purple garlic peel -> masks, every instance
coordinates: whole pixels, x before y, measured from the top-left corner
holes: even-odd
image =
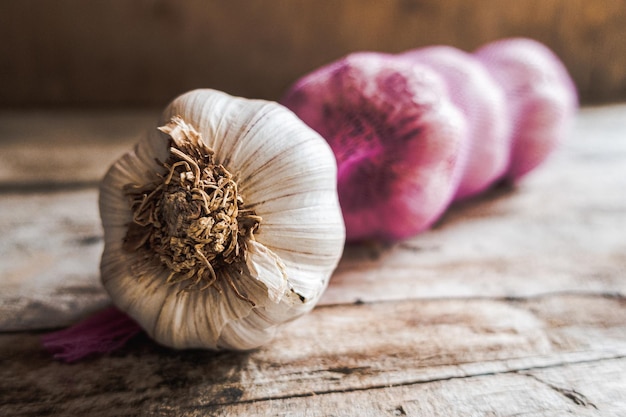
[[[577,106],[576,89],[566,70],[555,55],[539,43],[526,39],[511,39],[488,44],[472,55],[444,45],[413,50],[397,55],[369,52],[354,53],[318,69],[298,80],[283,97],[282,102],[328,141],[335,155],[338,167],[338,191],[348,240],[380,239],[393,241],[412,236],[430,227],[453,201],[474,196],[503,180],[514,182],[540,164],[564,138]]]
[[[510,161],[506,175],[507,180],[514,182],[535,168],[545,160],[565,137],[577,108],[578,102],[575,86],[566,69],[557,56],[541,43],[528,39],[517,38],[498,41],[485,45],[474,53],[487,69],[503,90],[506,96],[507,108],[512,129],[511,136]]]
[[[403,239],[425,229],[434,222],[450,203],[460,177],[466,134],[465,119],[448,98],[444,81],[438,74],[426,67],[412,64],[391,55],[376,53],[354,53],[299,80],[282,101],[327,140],[335,154],[338,167],[338,193],[349,241],[374,237],[389,240]]]
[[[463,162],[462,176],[455,193],[456,200],[478,194],[491,186],[494,181],[503,176],[509,164],[510,134],[511,125],[506,112],[506,103],[504,91],[500,88],[484,66],[472,55],[454,48],[445,46],[435,46],[406,52],[400,56],[413,62],[428,66],[437,72],[445,81],[450,99],[461,111],[468,125],[467,145],[469,156]]]

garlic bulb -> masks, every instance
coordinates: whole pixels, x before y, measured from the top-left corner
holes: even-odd
[[[286,93],[281,101],[327,140],[335,154],[338,166],[338,191],[349,241],[376,239],[393,241],[407,238],[430,227],[450,204],[463,172],[462,168],[467,152],[467,125],[463,116],[450,99],[444,79],[429,68],[389,54],[369,52],[357,52],[320,68],[298,80]]]
[[[514,183],[541,164],[566,136],[577,108],[576,88],[565,67],[548,48],[533,40],[514,38],[490,43],[470,54],[445,45],[416,49],[397,54],[366,52],[352,53],[302,76],[287,91],[281,101],[327,140],[335,153],[338,165],[338,190],[349,240],[382,239],[392,241],[408,238],[432,226],[453,202],[475,196],[500,182]]]
[[[336,190],[336,166],[333,154],[326,142],[288,110],[277,103],[233,97],[214,90],[196,90],[178,97],[164,111],[160,127],[141,138],[135,148],[113,164],[101,184],[100,209],[105,235],[105,246],[101,263],[102,281],[117,307],[132,317],[159,343],[173,348],[250,349],[265,344],[272,338],[278,325],[311,310],[323,292],[343,250],[345,232]]]

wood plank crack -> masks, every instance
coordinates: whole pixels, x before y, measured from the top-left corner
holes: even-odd
[[[469,373],[458,376],[440,377],[385,385],[379,384],[361,387],[354,387],[342,389],[312,391],[295,394],[270,396],[226,402],[208,404],[204,405],[183,406],[179,408],[187,410],[204,410],[235,405],[250,404],[329,395],[344,394],[402,387],[409,387],[456,380],[461,380],[517,374],[532,378],[545,385],[579,406],[599,408],[591,402],[581,393],[573,389],[563,388],[540,379],[529,372],[540,370],[557,370],[565,366],[588,364],[595,364],[626,359],[626,355],[614,355],[591,360],[564,361],[557,364],[505,370],[495,372]]]
[[[524,371],[522,372],[518,372],[520,375],[524,375],[541,383],[563,396],[578,406],[589,407],[596,409],[599,408],[593,403],[583,394],[574,389],[564,388],[557,385],[544,380],[530,373]]]
[[[493,295],[467,295],[455,297],[428,297],[426,300],[418,297],[408,297],[403,299],[403,301],[414,301],[418,302],[421,300],[431,302],[456,300],[461,301],[488,301],[512,303],[522,303],[530,301],[538,301],[553,297],[577,297],[593,299],[594,298],[600,298],[622,302],[626,302],[626,294],[618,291],[600,291],[578,290],[560,290],[523,295],[507,295],[501,296]],[[354,306],[366,306],[376,304],[391,304],[398,303],[399,300],[385,299],[366,301],[360,299],[353,302],[327,303],[320,304],[315,308],[320,310],[324,309],[335,308],[353,305]]]

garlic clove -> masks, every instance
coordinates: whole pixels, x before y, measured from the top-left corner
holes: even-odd
[[[159,283],[168,277],[163,270],[160,275],[156,270],[154,275],[143,274],[139,277],[135,276],[137,270],[141,271],[148,266],[137,265],[134,270],[130,270],[131,261],[128,257],[117,255],[123,252],[121,246],[116,250],[109,244],[105,243],[111,249],[104,253],[101,263],[101,273],[103,284],[119,309],[127,312],[138,308],[136,302],[143,302],[140,307],[144,313],[145,319],[141,325],[149,335],[153,334],[162,304],[168,294],[168,290]],[[135,280],[127,279],[131,275]],[[145,293],[151,296],[145,297]]]
[[[461,113],[450,101],[443,79],[430,69],[390,55],[369,52],[353,54],[319,69],[296,82],[283,97],[282,102],[325,138],[335,153],[338,165],[338,189],[349,241],[373,238],[393,240],[409,237],[431,226],[440,216],[451,201],[462,172],[460,163],[466,156],[466,125]]]
[[[262,312],[262,309],[258,309],[256,314],[252,314],[243,318],[237,322],[228,322],[224,328],[218,341],[218,346],[223,349],[230,349],[247,350],[267,344],[274,337],[278,327],[274,323],[274,319],[267,318]]]
[[[286,267],[279,257],[266,247],[254,241],[249,241],[247,251],[246,264],[251,275],[263,283],[267,289],[268,296],[271,302],[279,303],[289,289],[288,278],[286,271]]]
[[[507,111],[504,93],[480,61],[470,54],[452,47],[440,45],[412,50],[398,55],[403,59],[427,66],[435,71],[444,79],[450,99],[462,112],[467,122],[468,130],[467,138],[468,142],[467,156],[460,161],[464,164],[462,175],[455,194],[455,201],[476,195],[485,190],[502,177],[509,164],[510,134],[511,125]]]
[[[158,342],[175,348],[248,349],[268,343],[279,325],[311,310],[323,292],[343,250],[345,232],[336,190],[336,166],[332,152],[324,140],[287,109],[275,103],[238,98],[213,90],[196,90],[178,97],[164,111],[160,131],[155,130],[141,138],[136,147],[113,165],[101,184],[100,205],[105,235],[105,247],[101,263],[102,281],[117,306],[131,316]]]
[[[218,341],[227,323],[237,323],[242,319],[251,314],[253,307],[247,301],[234,297],[230,297],[227,289],[221,286],[222,294],[211,291],[184,291],[180,287],[175,291],[169,290],[161,305],[154,328],[150,336],[164,344],[178,349],[199,348],[220,348]],[[257,292],[261,291],[260,285],[257,284]],[[240,349],[248,349],[248,346],[241,346]],[[250,298],[255,295],[249,294]]]
[[[565,67],[554,53],[540,43],[530,39],[520,38],[498,40],[481,47],[474,54],[483,64],[504,91],[509,115],[512,125],[512,141],[510,151],[510,164],[505,175],[506,179],[515,182],[543,162],[564,139],[569,131],[577,106],[576,88]]]

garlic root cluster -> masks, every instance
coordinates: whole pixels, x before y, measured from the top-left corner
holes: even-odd
[[[338,167],[338,191],[345,221],[348,240],[377,239],[394,240],[406,238],[430,227],[453,201],[477,195],[499,181],[515,182],[543,162],[565,136],[577,106],[575,87],[565,68],[555,55],[544,46],[530,39],[507,39],[488,44],[471,54],[447,46],[437,46],[409,51],[396,55],[368,52],[354,53],[318,69],[296,81],[281,101],[328,141],[336,156]]]
[[[265,344],[272,338],[278,326],[312,309],[324,290],[343,250],[345,231],[336,191],[336,163],[328,144],[290,111],[276,103],[238,98],[213,90],[195,90],[177,98],[165,109],[159,126],[140,139],[135,148],[113,164],[101,184],[100,209],[105,235],[105,246],[101,262],[102,281],[117,307],[137,321],[152,338],[164,345],[176,348],[249,349]]]

